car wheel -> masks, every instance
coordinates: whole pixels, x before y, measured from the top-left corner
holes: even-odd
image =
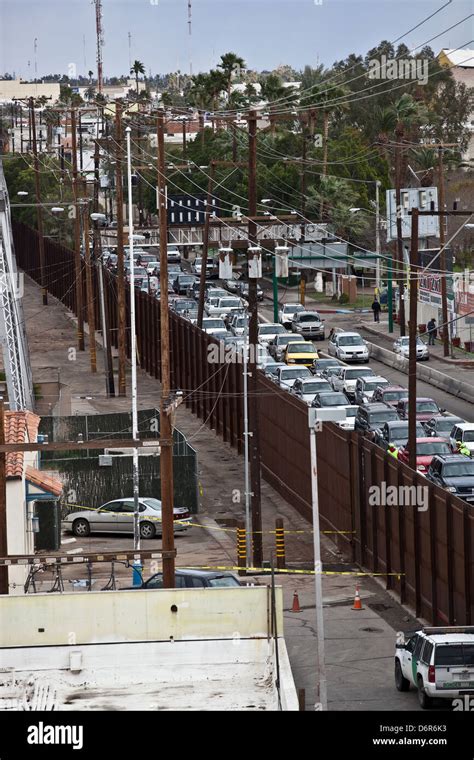
[[[426,694],[424,687],[423,681],[421,677],[419,677],[417,682],[418,688],[418,699],[421,709],[429,709],[433,707],[433,699]]]
[[[398,691],[404,692],[409,690],[410,684],[408,680],[403,675],[403,674],[400,662],[397,658],[395,661],[395,684]]]
[[[80,537],[86,537],[90,535],[90,524],[86,519],[80,518],[73,521],[72,527],[72,531],[75,536]]]
[[[140,522],[140,537],[144,539],[150,539],[154,538],[156,534],[156,530],[155,526],[150,522]]]

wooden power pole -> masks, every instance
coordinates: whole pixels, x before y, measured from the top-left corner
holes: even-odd
[[[447,280],[445,244],[445,217],[440,215],[439,221],[440,257],[441,283],[441,294],[443,341],[443,353],[445,357],[449,356],[449,332],[448,317],[447,294]],[[444,213],[445,207],[444,174],[443,153],[443,148],[440,144],[438,147],[438,194],[439,210]]]
[[[116,182],[116,195],[117,209],[116,213],[117,229],[117,284],[118,306],[118,382],[119,396],[126,397],[126,310],[125,291],[124,258],[123,217],[123,165],[124,159],[122,125],[122,103],[117,100],[116,105],[115,125],[116,129],[115,139],[117,147],[115,176]]]
[[[34,105],[34,100],[31,96],[29,99],[29,113],[32,135],[32,142],[34,161],[35,187],[36,201],[39,255],[40,263],[40,275],[42,295],[42,301],[43,305],[48,305],[48,297],[45,278],[45,257],[43,227],[43,220],[41,200],[41,192],[40,175],[36,134],[36,127]]]
[[[85,203],[83,216],[86,277],[87,316],[89,331],[89,344],[91,373],[97,373],[97,359],[95,333],[95,321],[94,298],[92,271],[92,265],[90,249],[89,226],[89,200],[86,180],[84,179],[83,184]]]
[[[249,354],[248,371],[250,376],[249,389],[249,436],[251,499],[252,529],[253,539],[253,562],[255,567],[261,567],[263,560],[263,550],[260,472],[260,449],[258,415],[258,378],[257,374],[258,318],[257,279],[249,277]],[[257,178],[256,174],[257,166],[257,115],[255,110],[249,111],[248,124],[249,145],[248,164],[249,177],[248,182],[249,210],[249,241],[252,246],[257,246],[257,225],[254,219],[257,213]]]
[[[75,208],[74,225],[75,255],[75,286],[76,296],[77,322],[77,329],[78,351],[85,351],[84,334],[83,309],[82,274],[81,249],[80,211],[79,204],[78,171],[77,160],[77,140],[76,117],[76,109],[72,107],[71,112],[72,160],[73,167],[73,191]]]
[[[163,284],[160,294],[160,337],[161,371],[160,428],[160,465],[162,520],[162,549],[167,552],[174,552],[173,498],[173,430],[169,408],[170,396],[170,347],[168,293],[166,285],[168,277],[167,244],[167,222],[164,137],[165,123],[165,111],[160,109],[157,120],[157,147],[158,151],[157,174],[160,253],[160,279]],[[163,559],[163,584],[165,588],[175,588],[175,562],[174,555],[170,555],[168,559]]]
[[[410,272],[409,281],[410,285],[409,296],[410,313],[409,324],[409,373],[408,383],[409,387],[408,424],[408,442],[409,464],[412,469],[416,470],[416,426],[417,422],[416,414],[417,376],[416,355],[417,323],[418,279],[419,274],[418,263],[418,208],[412,208],[410,263]]]

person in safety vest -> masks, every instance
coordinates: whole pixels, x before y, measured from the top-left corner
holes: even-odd
[[[398,459],[398,455],[399,451],[397,447],[393,444],[389,444],[388,449],[388,453],[394,457],[394,458]]]
[[[466,445],[466,444],[461,441],[457,441],[457,452],[466,456],[471,456],[471,454],[470,450]]]

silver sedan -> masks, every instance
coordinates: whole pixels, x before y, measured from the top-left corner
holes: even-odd
[[[65,529],[70,530],[77,537],[86,537],[93,533],[115,533],[134,534],[134,502],[132,498],[113,500],[94,510],[83,510],[70,513],[63,522]],[[161,500],[142,496],[139,500],[140,526],[140,535],[142,539],[153,538],[158,535],[162,535],[162,519]],[[185,508],[179,507],[174,507],[174,532],[186,531],[192,524],[189,511]]]

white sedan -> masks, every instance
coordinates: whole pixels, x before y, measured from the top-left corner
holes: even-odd
[[[81,538],[87,537],[92,533],[115,533],[134,534],[134,499],[124,498],[111,501],[96,509],[86,509],[68,514],[63,522],[66,530],[71,530],[74,535]],[[139,497],[140,526],[140,537],[144,539],[153,538],[158,535],[162,535],[162,519],[161,500],[149,497]],[[192,525],[189,510],[181,507],[173,507],[174,532],[184,531]]]
[[[409,336],[405,336],[397,339],[393,344],[393,348],[394,352],[405,358],[409,357]],[[416,360],[429,360],[429,351],[427,347],[419,337],[416,338]]]
[[[258,342],[263,345],[267,345],[279,334],[284,334],[288,332],[282,324],[273,323],[263,323],[259,325],[258,334]]]

